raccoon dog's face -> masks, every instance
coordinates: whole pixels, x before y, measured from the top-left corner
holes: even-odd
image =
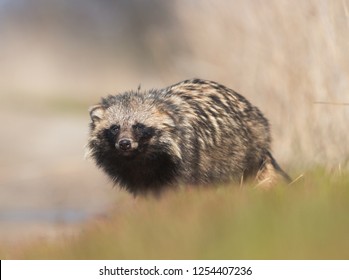
[[[116,106],[109,107],[107,110],[97,106],[91,109],[90,113],[92,121],[91,127],[94,127],[94,133],[96,133],[100,146],[112,153],[114,153],[120,156],[133,157],[141,153],[146,153],[148,146],[154,142],[154,137],[159,136],[159,132],[155,128],[135,119],[135,113],[129,112],[127,113],[132,115],[132,117],[126,117],[121,110],[117,110]]]
[[[151,138],[155,136],[155,130],[153,127],[149,127],[144,124],[136,122],[138,123],[132,124],[123,125],[117,124],[112,124],[108,129],[107,127],[104,131],[105,136],[112,150],[115,146],[116,151],[119,155],[126,156],[135,156],[139,153],[145,152],[151,140]]]
[[[100,157],[107,156],[121,157],[127,159],[134,159],[142,157],[151,157],[160,152],[167,152],[174,156],[180,155],[178,146],[173,141],[173,137],[176,132],[175,125],[173,119],[165,112],[161,110],[150,100],[146,100],[140,96],[128,94],[111,96],[104,100],[101,104],[94,106],[90,109],[91,125],[91,134],[88,147],[89,149],[89,154]]]

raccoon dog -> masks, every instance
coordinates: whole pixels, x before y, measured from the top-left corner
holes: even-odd
[[[99,104],[90,108],[90,134],[87,146],[87,154],[94,159],[98,167],[105,171],[114,182],[135,195],[151,192],[158,193],[166,188],[181,185],[200,185],[217,184],[232,181],[239,182],[248,178],[254,178],[258,181],[269,184],[279,177],[289,181],[289,177],[279,166],[271,154],[270,149],[271,140],[268,121],[261,112],[241,95],[226,87],[215,82],[197,79],[184,81],[160,90],[155,89],[148,91],[131,91],[103,98]]]

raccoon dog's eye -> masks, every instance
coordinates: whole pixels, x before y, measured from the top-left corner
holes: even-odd
[[[145,125],[138,123],[134,125],[133,124],[133,128],[139,130],[141,130],[145,128]]]
[[[112,125],[109,129],[110,132],[114,135],[118,134],[119,130],[120,130],[120,126],[118,125]]]
[[[133,128],[139,136],[140,137],[144,139],[147,139],[152,137],[154,133],[154,129],[152,127],[148,127],[143,124],[138,123],[134,125],[133,124]]]

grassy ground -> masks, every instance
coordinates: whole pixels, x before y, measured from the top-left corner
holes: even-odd
[[[105,209],[116,194],[105,191],[111,189],[102,173],[83,161],[83,147],[86,143],[88,126],[88,107],[96,103],[101,96],[137,88],[141,83],[142,89],[162,88],[185,79],[197,77],[217,81],[241,93],[260,109],[270,121],[273,135],[273,154],[284,169],[308,169],[317,165],[333,168],[349,169],[349,136],[348,131],[349,103],[349,4],[348,0],[270,1],[237,0],[195,1],[84,1],[46,1],[31,0],[2,5],[0,13],[0,78],[0,117],[3,122],[0,150],[0,210],[52,209]],[[184,190],[166,195],[161,199],[136,199],[126,196],[115,202],[116,207],[102,220],[92,221],[82,227],[74,224],[80,233],[75,237],[53,230],[53,236],[63,236],[51,242],[36,236],[46,236],[48,232],[30,221],[14,230],[0,224],[0,239],[4,228],[12,238],[10,245],[0,240],[0,258],[92,259],[121,258],[237,258],[256,259],[301,258],[324,259],[349,258],[349,173],[332,175],[318,170],[307,174],[289,188],[281,187],[265,193],[249,187],[242,189],[231,186],[212,189]],[[27,246],[16,236],[29,236],[34,227],[36,242],[29,238]]]
[[[281,186],[269,191],[258,190],[252,187],[242,188],[229,186],[214,188],[188,189],[166,194],[162,199],[148,198],[133,199],[127,196],[119,202],[108,218],[92,222],[85,226],[77,237],[68,237],[52,242],[41,242],[9,252],[0,249],[0,257],[27,259],[349,259],[349,173],[329,175],[321,170],[307,174],[291,186]]]

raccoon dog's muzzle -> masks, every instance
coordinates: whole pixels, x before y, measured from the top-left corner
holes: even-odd
[[[115,148],[123,154],[127,155],[135,151],[138,147],[138,143],[129,138],[123,138],[121,139],[115,143]]]

